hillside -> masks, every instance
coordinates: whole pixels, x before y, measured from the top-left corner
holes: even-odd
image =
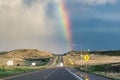
[[[83,51],[82,53],[79,51],[71,51],[67,53],[66,53],[64,57],[64,61],[65,65],[95,65],[102,64],[111,63],[115,63],[120,62],[120,56],[116,56],[119,55],[120,55],[120,51],[95,51],[91,52]],[[86,62],[85,60],[84,62],[84,55],[87,54],[90,56],[90,60]]]
[[[1,65],[5,64],[6,66],[6,62],[9,60],[13,60],[16,66],[17,64],[26,65],[30,65],[32,61],[33,62],[36,62],[40,65],[43,61],[45,63],[49,61],[51,57],[52,59],[53,55],[51,52],[49,52],[44,50],[42,51],[43,50],[29,49],[15,49],[17,50],[13,50],[8,52],[1,52],[0,55],[0,65]]]
[[[11,51],[7,52],[2,53],[4,52],[2,52],[1,56],[0,54],[0,58],[5,59],[11,59],[15,58],[26,59],[37,59],[44,58],[48,58],[53,56],[52,53],[51,53],[47,51],[42,51],[34,49],[19,49]]]

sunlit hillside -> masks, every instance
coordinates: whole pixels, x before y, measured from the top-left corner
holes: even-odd
[[[70,51],[72,52],[68,52],[64,57],[64,61],[65,65],[87,65],[85,64],[90,65],[96,65],[100,64],[115,63],[120,62],[120,56],[117,54],[120,54],[120,51],[96,51],[92,52],[82,51],[84,52],[76,51]],[[85,61],[84,58],[84,57],[86,54],[89,55],[90,58],[89,61]],[[102,54],[103,53],[105,54]]]
[[[29,49],[18,49],[16,50],[15,50],[7,52],[2,52],[0,55],[0,62],[2,66],[3,64],[6,65],[6,63],[8,60],[12,60],[16,63],[14,64],[26,64],[26,63],[30,64],[31,63],[27,61],[30,60],[30,61],[33,60],[38,60],[36,61],[41,60],[48,59],[53,57],[53,54],[50,52],[44,50],[42,51],[43,50]]]

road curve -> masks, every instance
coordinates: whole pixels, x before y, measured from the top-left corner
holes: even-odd
[[[56,68],[48,69],[44,70],[29,74],[19,76],[13,77],[6,79],[8,78],[4,79],[1,80],[81,80],[83,79],[79,79],[68,70],[65,68],[63,67],[60,67]]]

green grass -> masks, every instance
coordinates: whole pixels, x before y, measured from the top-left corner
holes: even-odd
[[[120,80],[120,76],[111,76],[105,75],[105,73],[106,72],[95,71],[97,72],[92,72],[92,73],[106,77],[110,78],[112,80]],[[107,74],[109,74],[109,72],[106,73]],[[113,74],[115,74],[114,72]]]
[[[27,67],[23,66],[18,66],[20,67],[4,67],[4,70],[3,67],[0,67],[0,78],[1,78],[14,75],[25,73],[39,70],[47,68],[46,66],[38,67],[39,66],[35,67],[29,67],[25,66]]]
[[[86,51],[82,51],[82,54],[89,54],[100,55],[113,56],[120,56],[120,50],[109,50],[107,51],[88,51],[90,52]],[[65,56],[69,54],[73,56],[77,54],[81,54],[81,51],[71,51],[63,55]]]
[[[16,64],[16,67],[19,63],[20,66],[31,66],[32,63],[36,63],[36,66],[43,66],[47,64],[50,60],[50,58],[45,58],[41,59],[33,59],[19,60],[15,59],[17,60],[13,60],[15,66]],[[0,59],[0,66],[6,65],[6,64],[8,60],[6,59]]]
[[[49,61],[50,59],[37,60],[35,59],[36,60],[30,59],[28,60],[24,60],[22,64],[19,65],[21,66],[15,66],[11,67],[3,66],[1,64],[0,69],[0,78],[2,78],[8,76],[20,74],[33,71],[39,70],[45,68],[47,68],[47,66],[45,66]],[[31,66],[31,65],[33,62],[36,63],[36,66]],[[17,62],[15,63],[20,63],[18,62]],[[23,66],[22,67],[22,65],[23,65]]]
[[[118,76],[114,75],[120,73],[119,68],[120,66],[118,65],[114,65],[114,66],[111,64],[105,64],[103,65],[92,65],[94,66],[85,65],[81,67],[76,67],[77,69],[82,71],[91,73],[103,76],[110,78],[112,80],[120,80],[120,76]],[[114,76],[110,76],[111,72],[113,75]],[[87,67],[87,68],[86,69],[86,67]]]
[[[110,51],[92,51],[88,53],[91,54],[97,54],[102,55],[115,56],[120,56],[120,50],[112,50]]]
[[[31,60],[26,60],[25,63],[26,66],[29,66],[32,65],[30,64],[34,62],[35,64],[36,62],[36,66],[43,66],[47,64],[50,60],[50,58],[46,58],[46,59],[39,60],[29,59]]]

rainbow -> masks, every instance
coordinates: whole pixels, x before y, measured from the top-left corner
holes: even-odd
[[[64,0],[59,0],[58,5],[58,9],[60,17],[60,21],[62,25],[62,29],[63,29],[66,41],[67,45],[67,49],[69,50],[73,50],[72,37],[72,35],[70,23],[69,19],[70,21],[69,17],[68,12],[63,1]]]

